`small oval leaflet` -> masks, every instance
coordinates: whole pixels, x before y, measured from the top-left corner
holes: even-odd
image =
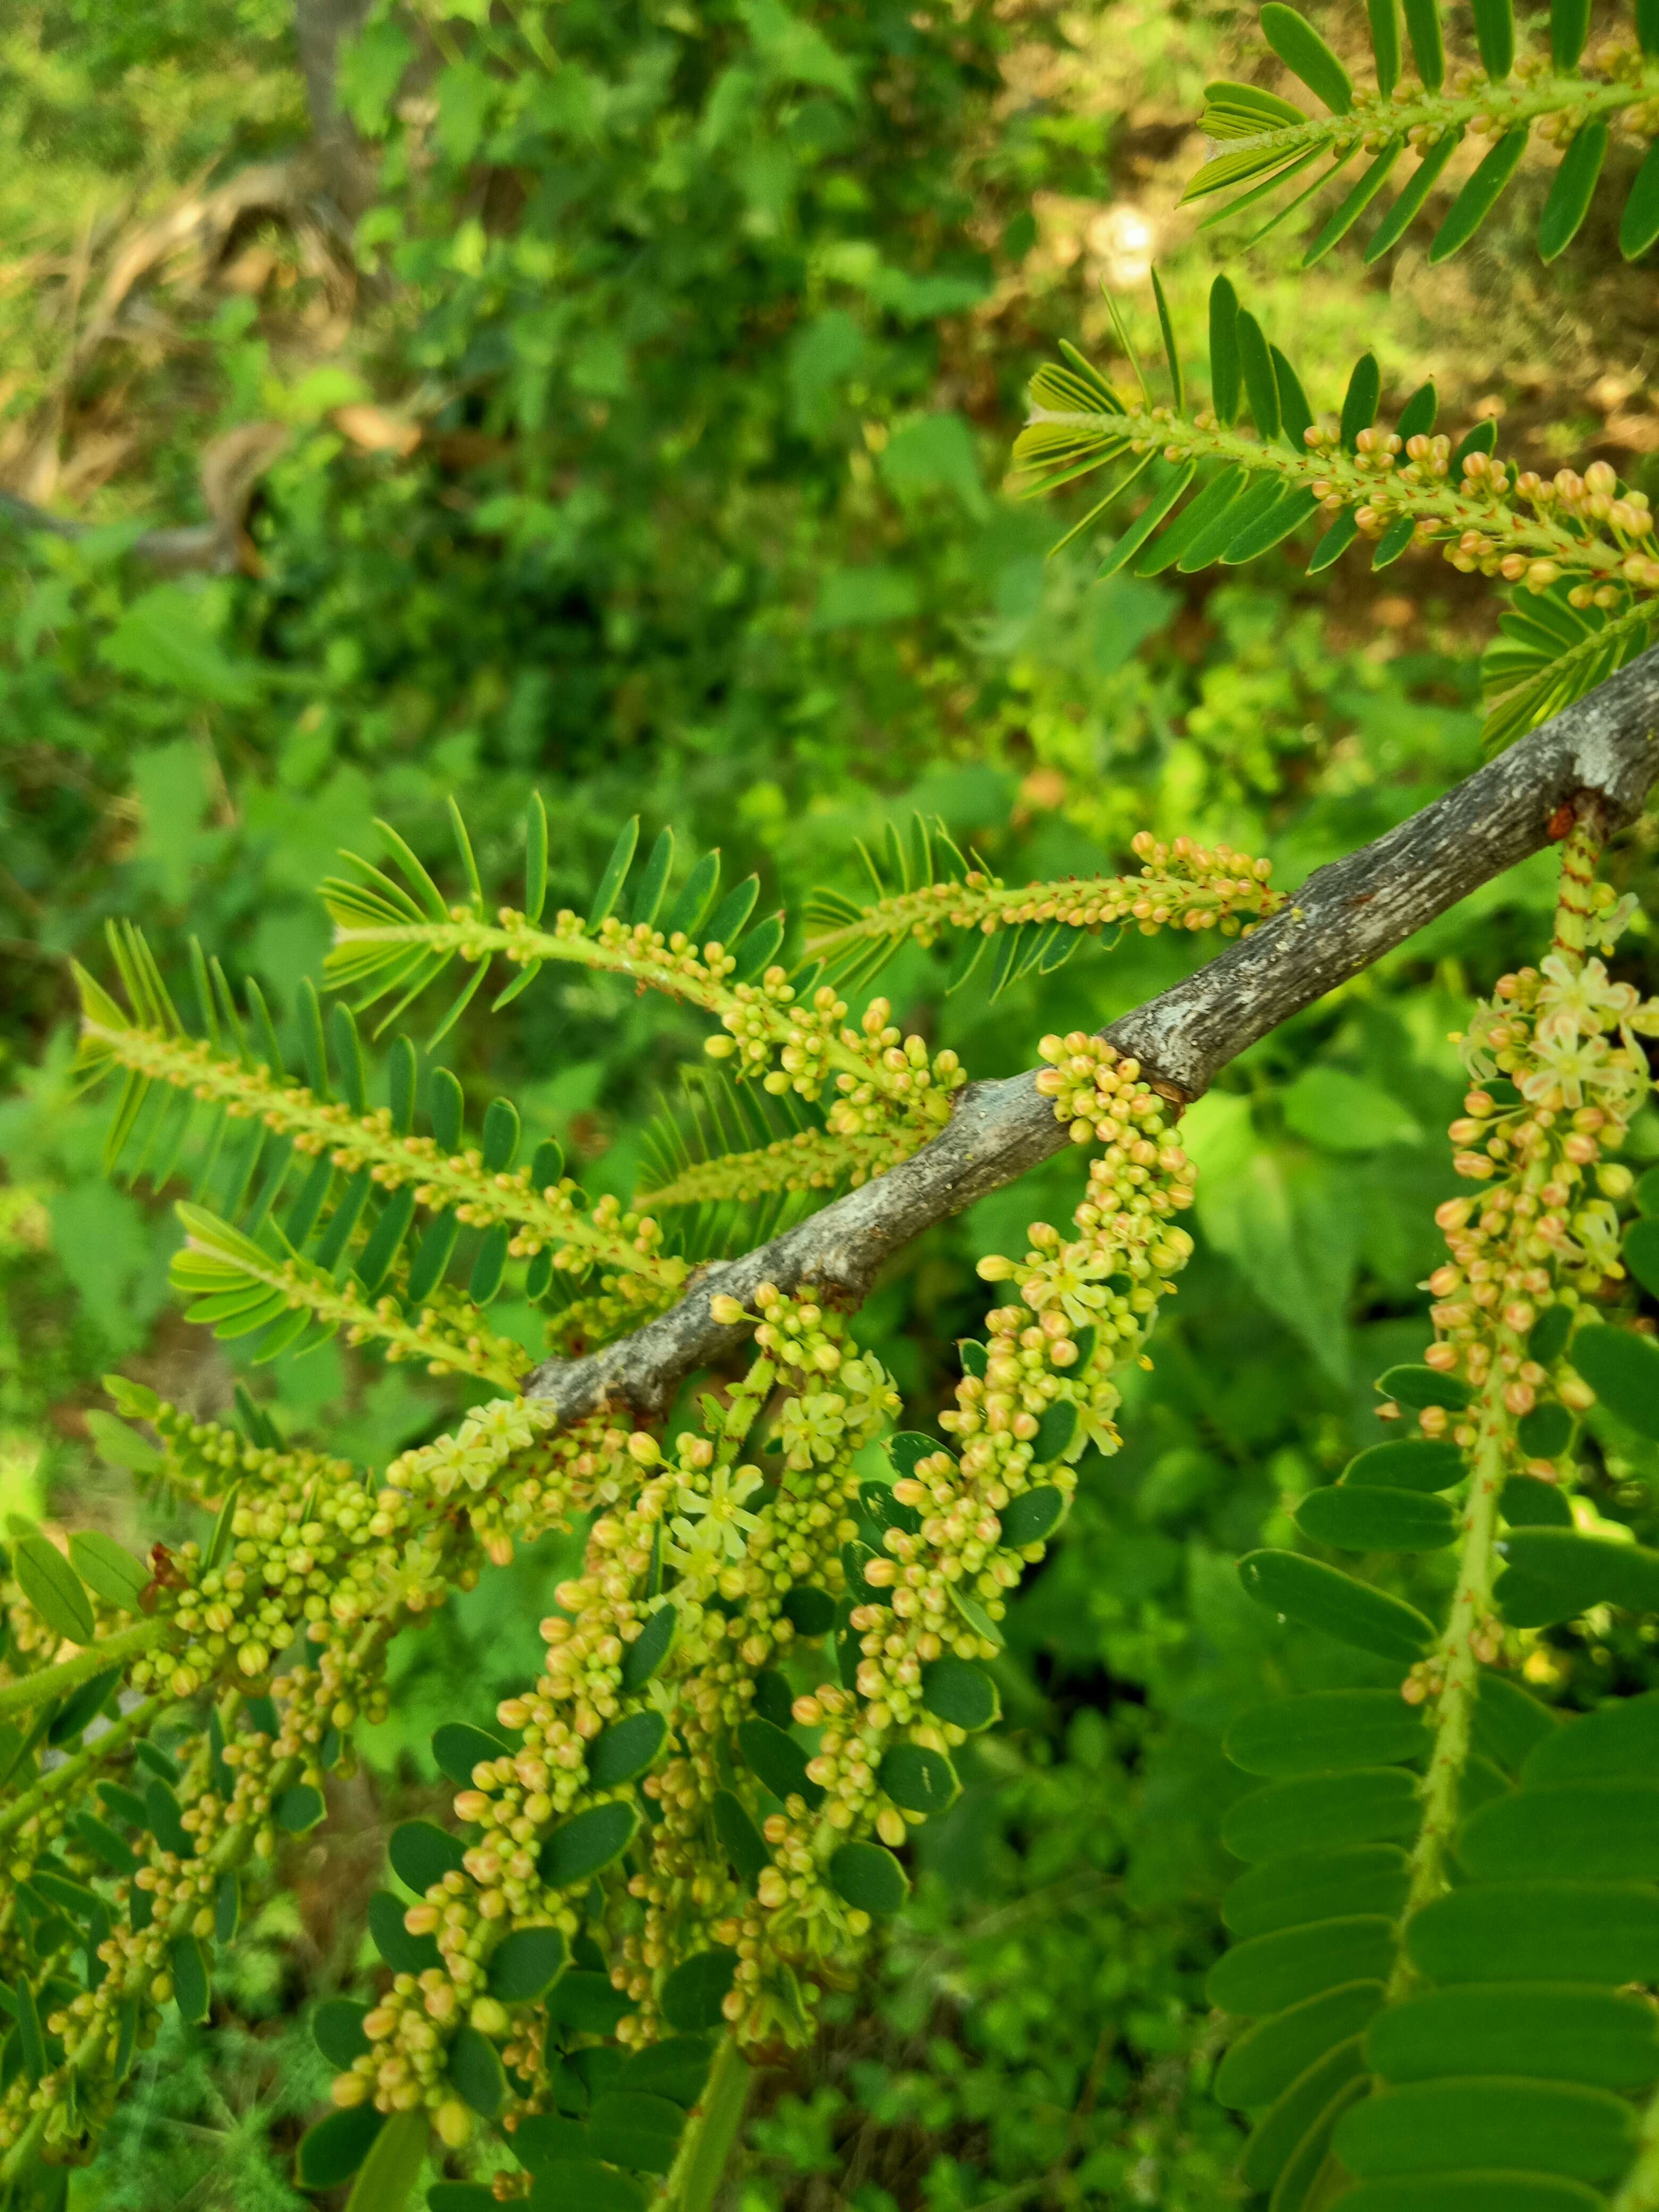
[[[1514,1475],[1504,1483],[1500,1499],[1500,1513],[1511,1528],[1554,1527],[1571,1529],[1575,1525],[1570,1503],[1559,1486],[1524,1475]]]
[[[617,2084],[618,2088],[648,2092],[668,2099],[685,2108],[696,2104],[701,2095],[712,2063],[714,2045],[704,2035],[684,2035],[669,2038],[635,2051],[627,2059]]]
[[[123,1678],[120,1668],[103,1671],[82,1683],[68,1695],[52,1721],[47,1732],[47,1743],[57,1747],[78,1738],[112,1697]]]
[[[507,1753],[510,1747],[500,1739],[470,1723],[450,1723],[441,1725],[431,1736],[433,1755],[441,1774],[461,1788],[471,1785],[473,1767],[485,1761],[495,1759]]]
[[[710,1804],[714,1826],[720,1841],[738,1876],[751,1886],[772,1861],[769,1851],[757,1827],[739,1799],[732,1791],[716,1790]]]
[[[1471,1402],[1474,1393],[1469,1383],[1425,1365],[1402,1364],[1389,1369],[1376,1381],[1376,1389],[1384,1397],[1416,1410],[1437,1406],[1451,1411],[1463,1410]]]
[[[1380,1982],[1390,1972],[1395,1958],[1395,1923],[1382,1916],[1359,1916],[1286,1929],[1233,1946],[1213,1966],[1206,1985],[1211,2003],[1230,2013],[1249,2016],[1269,2015],[1352,1982]]]
[[[578,2120],[549,2113],[524,2116],[513,2136],[513,2149],[520,2161],[536,2173],[556,2163],[586,2158],[589,2154],[586,2126]]]
[[[1483,1671],[1480,1677],[1472,1738],[1476,1749],[1512,1771],[1519,1771],[1538,1747],[1560,1731],[1555,1715],[1508,1676],[1493,1671]]]
[[[835,1601],[827,1591],[812,1585],[802,1584],[791,1589],[783,1598],[781,1609],[800,1636],[816,1639],[828,1632],[835,1620]]]
[[[561,2160],[547,2168],[537,2179],[528,2201],[528,2212],[643,2212],[647,2200],[643,2186],[629,2177],[592,2160]]]
[[[785,1730],[763,1717],[752,1717],[742,1722],[738,1731],[738,1744],[746,1764],[769,1791],[781,1800],[799,1794],[813,1810],[823,1802],[824,1791],[806,1775],[807,1753]]]
[[[663,2012],[670,2025],[684,2033],[724,2027],[723,2000],[732,1986],[737,1964],[737,1954],[727,1948],[714,1948],[684,1960],[666,1976],[661,1995]]]
[[[386,2117],[369,2105],[334,2112],[307,2132],[298,2145],[295,2161],[297,2179],[303,2188],[320,2190],[337,2186],[358,2171],[386,2123]]]
[[[1433,1626],[1415,1608],[1353,1579],[1335,1568],[1289,1552],[1265,1548],[1246,1554],[1238,1563],[1239,1577],[1249,1595],[1272,1612],[1377,1656],[1411,1662],[1419,1657],[1433,1640]]]
[[[900,1911],[909,1893],[909,1882],[896,1858],[881,1845],[858,1840],[841,1845],[830,1857],[827,1869],[831,1886],[847,1903],[878,1918]]]
[[[1506,1540],[1509,1571],[1499,1581],[1497,1594],[1507,1616],[1521,1626],[1545,1625],[1520,1620],[1519,1608],[1504,1601],[1509,1571],[1519,1577],[1529,1594],[1534,1589],[1547,1595],[1556,1607],[1548,1619],[1568,1619],[1596,1603],[1607,1602],[1634,1612],[1659,1612],[1659,1553],[1638,1545],[1550,1527],[1516,1529]]]
[[[188,1934],[175,1940],[170,1949],[170,1964],[173,1979],[175,2000],[181,2017],[187,2021],[198,2024],[207,2019],[210,2008],[210,1981],[207,1958],[200,1941]]]
[[[965,1593],[956,1582],[948,1585],[951,1599],[963,1620],[972,1632],[999,1650],[1003,1650],[1005,1640],[999,1627],[979,1601]]]
[[[1559,2173],[1589,2181],[1609,2180],[1622,2170],[1634,2145],[1637,2117],[1626,2104],[1607,2092],[1580,2086],[1489,2077],[1409,2084],[1353,2106],[1337,2124],[1332,2145],[1346,2166],[1359,2178],[1507,2165],[1517,2170]]]
[[[1378,1550],[1422,1552],[1443,1548],[1455,1540],[1461,1523],[1454,1509],[1438,1496],[1392,1486],[1346,1484],[1315,1490],[1303,1498],[1295,1511],[1296,1524],[1310,1540],[1358,1553]]]
[[[321,2053],[337,2070],[345,2071],[370,2048],[362,2024],[369,2008],[368,2005],[343,1997],[331,1998],[319,2006],[312,2020],[313,2036]]]
[[[1522,1771],[1525,1786],[1595,1778],[1648,1779],[1659,1773],[1659,1692],[1651,1691],[1608,1705],[1589,1715],[1552,1726],[1528,1749]]]
[[[1517,1437],[1522,1452],[1527,1457],[1554,1459],[1571,1442],[1574,1427],[1573,1417],[1565,1406],[1553,1401],[1534,1406],[1517,1424]]]
[[[1418,1492],[1439,1492],[1450,1488],[1463,1480],[1468,1471],[1461,1452],[1451,1443],[1426,1439],[1404,1439],[1369,1447],[1349,1462],[1340,1479],[1341,1486],[1388,1486]]]
[[[419,1973],[438,1964],[439,1955],[436,1942],[431,1935],[415,1936],[404,1926],[404,1905],[392,1892],[381,1890],[372,1894],[366,1910],[370,1935],[385,1961],[395,1972]]]
[[[1003,1544],[1016,1548],[1046,1540],[1060,1524],[1066,1510],[1064,1493],[1052,1486],[1042,1486],[1012,1498],[1000,1513]]]
[[[647,1771],[659,1753],[667,1739],[668,1723],[664,1717],[653,1710],[635,1714],[605,1729],[589,1747],[587,1760],[589,1781],[594,1787],[609,1789],[623,1785]]]
[[[487,1993],[506,2004],[535,2002],[542,1997],[563,1972],[568,1962],[568,1946],[562,1929],[549,1926],[520,1929],[507,1936],[488,1960]]]
[[[1582,1328],[1572,1343],[1571,1364],[1613,1414],[1641,1436],[1659,1441],[1659,1344],[1625,1329],[1597,1324]]]
[[[639,1824],[637,1808],[624,1801],[615,1801],[580,1812],[553,1832],[543,1846],[538,1863],[542,1880],[550,1887],[567,1888],[591,1877],[613,1863],[629,1844]]]
[[[1061,1400],[1050,1404],[1040,1418],[1035,1437],[1031,1440],[1033,1463],[1044,1466],[1064,1458],[1073,1441],[1079,1424],[1077,1405],[1070,1400]]]
[[[1254,1866],[1232,1884],[1223,1899],[1222,1916],[1225,1924],[1238,1941],[1316,1921],[1376,1913],[1393,1917],[1404,1904],[1409,1881],[1409,1863],[1405,1852],[1394,1844],[1376,1844],[1332,1852],[1296,1852]]]
[[[878,1784],[896,1805],[906,1810],[933,1815],[946,1809],[959,1792],[960,1784],[951,1760],[939,1752],[915,1744],[900,1744],[889,1752],[882,1760],[878,1771]]]
[[[1214,2091],[1220,2101],[1240,2110],[1269,2105],[1304,2071],[1334,2046],[1357,2036],[1374,2017],[1382,2002],[1383,1984],[1372,1980],[1333,1986],[1258,2022],[1231,2044],[1215,2078]]]
[[[306,1832],[320,1823],[325,1815],[326,1805],[321,1792],[311,1784],[294,1784],[281,1793],[273,1808],[273,1817],[276,1825],[287,1832],[298,1834]]]
[[[507,2081],[501,2061],[493,2043],[476,2027],[465,2023],[455,2035],[449,2047],[447,2073],[451,2082],[464,2102],[487,2118],[498,2113],[507,2094]]]
[[[1408,1922],[1405,1946],[1423,1972],[1439,1983],[1564,1981],[1617,1986],[1659,1979],[1659,1890],[1635,1882],[1579,1883],[1566,1880],[1531,1879],[1469,1885],[1425,1906]]]
[[[971,1733],[991,1726],[1000,1715],[1000,1697],[995,1682],[981,1667],[953,1657],[943,1657],[924,1667],[921,1685],[924,1708],[934,1716]]]
[[[431,2132],[428,2117],[423,2109],[392,2115],[370,2146],[349,2203],[364,2212],[390,2212],[406,2204],[425,2160]]]
[[[588,2115],[587,2130],[591,2148],[599,2157],[611,2163],[657,2174],[665,2173],[672,2163],[686,2116],[679,2106],[664,2097],[645,2092],[616,2088],[595,2098]]]
[[[549,2020],[580,2033],[611,2037],[622,2018],[634,2008],[627,1993],[612,1988],[606,1972],[588,1969],[567,1971],[555,1984],[545,2000]]]
[[[1308,1851],[1392,1839],[1414,1833],[1422,1816],[1416,1776],[1401,1766],[1382,1766],[1336,1774],[1313,1774],[1273,1782],[1233,1802],[1224,1816],[1220,1832],[1224,1847],[1239,1857],[1256,1863],[1280,1853]]]
[[[759,1715],[785,1730],[793,1723],[793,1691],[786,1675],[776,1668],[763,1668],[755,1677],[755,1709]]]
[[[149,1569],[112,1539],[100,1530],[79,1531],[70,1538],[70,1560],[82,1581],[98,1596],[108,1603],[131,1613],[139,1611],[138,1597],[151,1579]]]
[[[1267,2192],[1331,2108],[1337,2095],[1352,2084],[1363,2068],[1360,2039],[1356,2034],[1334,2045],[1288,2083],[1268,2111],[1263,2112],[1244,2149],[1240,2171],[1248,2186]]]
[[[1385,1690],[1329,1690],[1278,1698],[1239,1715],[1225,1733],[1226,1757],[1246,1771],[1270,1778],[1377,1765],[1411,1759],[1429,1747],[1422,1709],[1407,1705],[1396,1692]]]
[[[12,1571],[26,1599],[54,1633],[82,1646],[89,1645],[95,1638],[95,1620],[84,1586],[67,1559],[46,1537],[34,1535],[21,1538],[13,1548]]]
[[[1573,2081],[1610,2088],[1632,2089],[1659,2079],[1659,2014],[1643,1999],[1571,1984],[1475,1984],[1423,1992],[1390,2008],[1373,2023],[1365,2043],[1369,2063],[1388,2080],[1401,2082],[1471,2073]]]
[[[446,2182],[437,2182],[428,2190],[426,2200],[427,2212],[495,2212],[498,2203],[492,2188],[479,2184]]]
[[[1572,1328],[1573,1309],[1559,1304],[1546,1309],[1533,1326],[1528,1339],[1528,1352],[1532,1359],[1547,1367],[1553,1364],[1565,1349]]]
[[[1653,1878],[1659,1875],[1659,1782],[1577,1779],[1553,1786],[1530,1786],[1486,1804],[1463,1824],[1457,1840],[1457,1856],[1467,1872],[1477,1879],[1500,1879],[1557,1871],[1584,1878]]]
[[[679,1613],[672,1601],[665,1601],[647,1620],[638,1638],[627,1647],[623,1659],[621,1674],[623,1688],[633,1693],[643,1689],[667,1659],[676,1640],[679,1624]]]
[[[913,1476],[920,1461],[950,1449],[938,1439],[917,1431],[901,1431],[888,1439],[886,1448],[890,1458],[901,1478]]]

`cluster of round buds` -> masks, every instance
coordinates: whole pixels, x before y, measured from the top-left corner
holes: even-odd
[[[1426,1365],[1479,1390],[1496,1382],[1504,1411],[1516,1421],[1530,1413],[1550,1388],[1567,1407],[1582,1409],[1592,1395],[1571,1372],[1550,1376],[1559,1342],[1545,1361],[1533,1356],[1529,1339],[1543,1312],[1559,1303],[1575,1308],[1620,1276],[1618,1208],[1634,1182],[1630,1169],[1613,1159],[1649,1088],[1645,1058],[1637,1037],[1659,1034],[1659,1002],[1643,1003],[1632,986],[1613,981],[1586,943],[1609,943],[1623,918],[1609,888],[1589,881],[1583,841],[1577,832],[1564,854],[1564,895],[1555,950],[1539,965],[1504,976],[1460,1042],[1472,1084],[1449,1131],[1457,1174],[1482,1187],[1479,1196],[1445,1200],[1435,1217],[1447,1239],[1449,1259],[1428,1278],[1437,1340],[1424,1353]],[[1472,1446],[1477,1431],[1457,1392],[1452,1406],[1430,1405],[1419,1413],[1424,1432]],[[1529,1472],[1553,1480],[1556,1470],[1546,1458],[1529,1464]]]

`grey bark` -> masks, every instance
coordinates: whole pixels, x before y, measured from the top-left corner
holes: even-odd
[[[1173,1102],[1197,1098],[1225,1064],[1271,1030],[1379,959],[1474,890],[1563,835],[1576,805],[1595,803],[1612,829],[1634,818],[1659,773],[1659,647],[1653,648],[1447,793],[1361,850],[1315,872],[1284,908],[1189,977],[1109,1025],[1103,1032]],[[838,1298],[861,1299],[890,1256],[918,1235],[1062,1149],[1068,1137],[1035,1086],[1036,1071],[964,1086],[943,1133],[907,1161],[749,1254],[706,1271],[674,1310],[585,1358],[546,1361],[529,1379],[529,1395],[553,1399],[568,1421],[609,1404],[648,1413],[663,1409],[683,1376],[732,1351],[746,1331],[715,1322],[708,1307],[718,1291],[747,1300],[763,1281],[789,1291],[810,1284]]]
[[[326,187],[343,215],[354,222],[374,197],[377,174],[374,158],[340,107],[336,89],[340,46],[360,31],[369,12],[370,0],[295,0],[295,18],[300,66],[306,87],[317,161]]]

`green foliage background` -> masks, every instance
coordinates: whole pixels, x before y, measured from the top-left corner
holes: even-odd
[[[1013,878],[1118,867],[1140,827],[1271,854],[1283,883],[1381,831],[1475,764],[1481,598],[1437,562],[1309,585],[1292,565],[1094,586],[1088,545],[1045,562],[1060,517],[1019,507],[1002,482],[1025,378],[1058,335],[1104,333],[1103,274],[1148,331],[1153,250],[1194,354],[1211,252],[1174,204],[1197,159],[1198,94],[1249,29],[1220,8],[975,0],[590,0],[372,20],[342,73],[342,100],[381,169],[355,240],[289,181],[225,222],[212,194],[250,164],[292,165],[310,131],[288,9],[276,0],[108,8],[29,0],[0,35],[0,483],[96,527],[57,538],[0,517],[0,1512],[164,1535],[124,1475],[95,1462],[82,1418],[114,1363],[206,1409],[228,1402],[234,1369],[167,1309],[172,1218],[100,1179],[101,1111],[71,1097],[70,957],[98,966],[104,918],[131,914],[175,960],[193,931],[287,1007],[326,935],[312,885],[382,815],[437,864],[450,793],[501,867],[532,787],[553,819],[553,903],[584,896],[621,818],[673,824],[795,905],[813,880],[854,887],[854,839],[921,808]],[[1200,1251],[1128,1412],[1123,1455],[1089,1464],[1067,1540],[1014,1612],[1003,1733],[979,1743],[961,1805],[927,1832],[931,1873],[890,1960],[811,2057],[769,2075],[749,2130],[743,2210],[1227,2203],[1235,2133],[1207,2097],[1225,1720],[1268,1687],[1340,1678],[1332,1649],[1281,1639],[1237,1591],[1237,1553],[1289,1536],[1286,1504],[1374,1436],[1370,1378],[1417,1349],[1458,1073],[1448,1043],[1473,992],[1534,949],[1551,884],[1546,862],[1517,871],[1243,1059],[1182,1126],[1201,1170]],[[430,1727],[523,1675],[567,1546],[551,1540],[457,1603],[396,1659],[396,1711],[245,1949],[210,2039],[179,2027],[156,2050],[75,2208],[294,2208],[287,2154],[324,2081],[302,2027],[307,1997],[358,1974],[357,1918],[393,1820],[434,1802]],[[1553,323],[1528,245],[1546,176],[1449,270],[1407,251],[1362,281],[1338,258],[1292,282],[1293,233],[1246,257],[1250,295],[1325,408],[1367,343],[1395,400],[1433,371],[1455,424],[1482,404],[1533,466],[1605,452],[1638,481],[1655,440],[1636,374],[1653,310],[1593,222],[1559,269]],[[543,985],[451,1047],[470,1091],[509,1091],[595,1191],[632,1189],[644,1117],[696,1047],[693,1028],[590,979]],[[1060,1201],[1063,1161],[902,1255],[860,1322],[925,1422],[981,1297],[970,1267]],[[912,950],[888,985],[909,1027],[924,1006],[975,1075],[1025,1065],[1042,1030],[1105,1019],[1179,973],[1191,949],[1133,939],[991,1005],[939,998],[944,964]],[[280,1425],[378,1457],[439,1425],[448,1401],[330,1348],[273,1375]],[[141,529],[203,519],[202,464],[252,425],[281,430],[232,574],[161,577],[133,552]],[[1561,1696],[1648,1679],[1647,1650],[1556,1635]],[[1600,1509],[1648,1528],[1655,1453],[1606,1431]],[[1618,866],[1645,893],[1651,842],[1638,833]]]

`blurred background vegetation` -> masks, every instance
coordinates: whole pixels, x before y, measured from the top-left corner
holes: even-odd
[[[581,902],[621,819],[675,827],[794,907],[814,880],[856,888],[855,841],[921,809],[1012,878],[1118,868],[1141,827],[1270,854],[1283,883],[1380,831],[1475,764],[1475,661],[1492,620],[1478,584],[1422,556],[1308,581],[1296,562],[1096,586],[1097,542],[1044,559],[1066,514],[1020,505],[1004,480],[1026,379],[1060,335],[1105,349],[1104,280],[1148,331],[1154,258],[1195,358],[1215,247],[1178,209],[1206,77],[1265,72],[1249,15],[1206,0],[446,0],[365,12],[360,0],[16,0],[0,27],[0,1515],[156,1536],[159,1506],[94,1455],[83,1418],[114,1364],[206,1411],[228,1403],[235,1351],[185,1332],[164,1291],[173,1216],[100,1177],[104,1105],[76,1102],[70,959],[100,968],[105,919],[136,916],[175,970],[194,932],[286,1010],[326,939],[313,884],[381,815],[444,867],[450,793],[502,872],[531,788],[549,801],[556,902]],[[1068,1537],[1014,1610],[1002,1735],[981,1743],[960,1807],[927,1832],[929,1874],[891,1959],[840,2008],[823,2046],[766,2075],[732,2203],[744,2212],[1225,2205],[1233,2124],[1207,2098],[1224,1721],[1269,1685],[1352,1678],[1352,1656],[1281,1638],[1238,1594],[1232,1558],[1290,1534],[1285,1505],[1375,1436],[1371,1376],[1418,1346],[1468,996],[1536,948],[1551,871],[1520,870],[1243,1059],[1184,1125],[1202,1170],[1199,1252],[1150,1372],[1133,1375],[1123,1454],[1089,1462]],[[244,1946],[209,2035],[175,2025],[151,2056],[75,2212],[290,2212],[289,2150],[324,2082],[303,2026],[308,1996],[362,1978],[360,1914],[393,1820],[441,1802],[424,1745],[434,1723],[522,1678],[568,1545],[550,1540],[395,1651],[396,1710]],[[1659,297],[1592,222],[1546,285],[1529,246],[1546,170],[1457,262],[1431,270],[1418,242],[1370,272],[1340,258],[1292,277],[1293,229],[1242,255],[1233,274],[1326,410],[1366,344],[1380,355],[1388,408],[1433,374],[1451,428],[1489,414],[1529,466],[1604,457],[1653,494],[1659,419],[1644,394]],[[510,1091],[593,1191],[632,1189],[645,1120],[698,1044],[695,1024],[582,978],[548,982],[445,1047],[471,1091]],[[1064,1161],[904,1253],[860,1322],[925,1424],[982,1301],[971,1262],[1066,1201]],[[940,996],[941,963],[912,950],[886,982],[902,1013],[990,1075],[1027,1064],[1042,1030],[1103,1020],[1180,973],[1193,948],[1130,939],[988,1005]],[[370,1460],[448,1423],[455,1400],[331,1348],[261,1375],[282,1427]],[[1558,1632],[1542,1672],[1566,1699],[1649,1674],[1645,1646]],[[1604,1427],[1595,1458],[1600,1510],[1646,1527],[1659,1459]],[[1356,63],[1361,10],[1312,11]],[[1653,841],[1637,832],[1617,868],[1643,891]]]

